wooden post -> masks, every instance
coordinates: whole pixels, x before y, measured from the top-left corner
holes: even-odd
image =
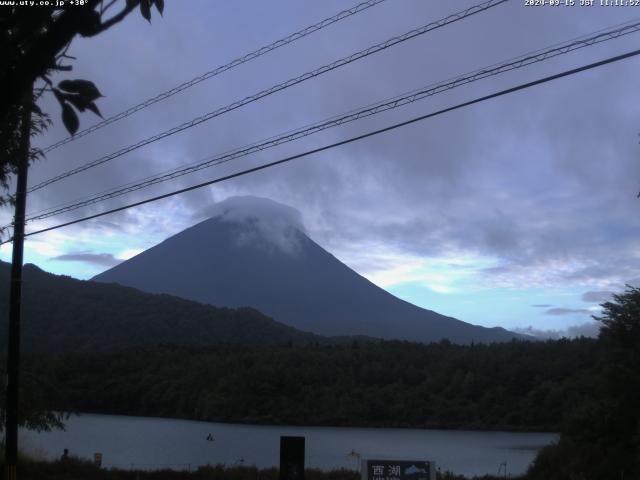
[[[5,479],[10,480],[17,480],[18,432],[19,378],[21,301],[24,234],[27,187],[27,177],[30,146],[32,87],[28,93],[28,97],[23,104],[21,117],[20,142],[16,188],[12,259],[9,306],[9,321],[7,367],[6,417],[5,422]]]

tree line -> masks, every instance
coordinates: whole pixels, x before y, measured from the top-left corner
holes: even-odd
[[[85,353],[31,354],[24,358],[23,413],[65,411],[170,417],[212,421],[274,424],[444,428],[560,431],[559,442],[542,449],[526,476],[528,480],[638,478],[640,468],[640,289],[631,288],[604,304],[599,337],[536,342],[516,341],[498,344],[454,345],[447,341],[427,345],[395,341],[353,341],[347,345],[318,343],[251,346],[222,344],[207,347],[166,345],[141,347],[118,351]],[[32,420],[53,426],[50,418],[30,416]]]
[[[594,382],[598,343],[591,339],[568,340],[460,346],[444,341],[427,345],[396,341],[362,342],[355,341],[348,345],[324,345],[320,344],[249,347],[236,345],[206,347],[164,346],[139,348],[104,354],[31,355],[24,358],[24,367],[32,378],[46,378],[56,391],[47,395],[48,408],[56,410],[181,418],[210,421],[302,425],[373,426],[556,431],[561,428],[564,415],[588,393]]]

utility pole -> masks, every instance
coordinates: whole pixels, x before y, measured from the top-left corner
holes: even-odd
[[[5,480],[17,480],[16,472],[18,451],[18,425],[20,336],[22,278],[24,235],[27,188],[27,178],[30,146],[31,120],[31,104],[33,100],[33,86],[31,85],[22,107],[18,159],[17,182],[16,186],[12,259],[9,306],[9,318],[7,372],[6,412],[5,427]]]

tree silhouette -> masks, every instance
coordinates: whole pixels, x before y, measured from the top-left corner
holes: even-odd
[[[68,61],[75,59],[66,54],[74,37],[94,37],[118,24],[134,10],[139,9],[143,17],[150,22],[152,5],[162,14],[165,0],[67,0],[59,6],[33,6],[17,5],[0,7],[0,84],[2,88],[0,92],[0,187],[6,192],[11,176],[16,174],[21,140],[21,120],[25,107],[31,111],[31,134],[38,135],[51,123],[50,116],[36,105],[43,94],[52,93],[62,108],[61,119],[71,135],[80,127],[77,112],[91,111],[100,116],[96,101],[101,95],[99,90],[91,81],[78,79],[64,80],[54,86],[50,77],[52,73],[73,70]],[[42,157],[42,153],[32,148],[29,155],[29,161]],[[10,196],[0,194],[0,206],[12,200]],[[117,12],[112,14],[114,7],[118,7]],[[39,86],[32,92],[34,85]]]
[[[96,101],[102,96],[92,81],[80,79],[65,79],[54,85],[50,77],[52,73],[72,70],[67,52],[72,41],[76,36],[91,37],[98,35],[120,22],[138,7],[143,17],[151,21],[151,7],[155,6],[161,15],[164,8],[164,0],[63,0],[44,4],[27,5],[20,1],[0,8],[0,84],[0,187],[6,192],[12,174],[17,176],[16,197],[0,195],[0,205],[10,202],[15,204],[12,274],[7,369],[7,396],[4,419],[7,433],[6,458],[9,478],[14,473],[17,455],[17,423],[45,428],[59,423],[58,418],[37,405],[25,410],[25,402],[19,403],[19,356],[21,279],[28,164],[43,154],[30,146],[30,137],[40,133],[50,125],[50,116],[39,108],[37,103],[43,94],[51,92],[62,108],[62,121],[72,136],[79,127],[78,112],[89,110],[100,116]],[[114,15],[108,12],[114,7],[120,8]]]
[[[612,478],[640,478],[640,377],[640,289],[629,286],[623,294],[613,295],[614,301],[604,303],[602,315],[593,318],[602,323],[598,341],[599,351],[594,377],[585,390],[584,399],[575,406],[573,414],[569,416],[557,445],[546,448],[540,453],[531,470],[529,478],[550,480],[572,478],[588,480],[604,480]]]

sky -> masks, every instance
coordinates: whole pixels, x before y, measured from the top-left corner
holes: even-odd
[[[640,88],[640,56],[451,112],[380,135],[168,199],[27,238],[24,260],[51,272],[87,279],[204,219],[211,205],[234,195],[253,195],[271,199],[299,210],[309,237],[366,278],[407,301],[475,324],[508,328],[548,336],[594,334],[599,305],[628,284],[640,285],[640,144]],[[640,7],[567,5],[527,6],[524,0],[512,0],[277,93],[32,193],[27,201],[29,214],[215,155],[518,56],[640,18]],[[358,2],[293,0],[213,2],[205,0],[167,2],[162,19],[154,10],[151,25],[136,12],[106,33],[91,39],[75,39],[69,51],[74,70],[55,77],[93,79],[104,95],[97,104],[107,117],[347,8]],[[30,186],[316,68],[479,3],[470,1],[385,0],[381,4],[204,82],[103,129],[54,150],[30,169]],[[636,33],[439,94],[409,105],[310,136],[115,199],[27,225],[30,232],[309,150],[549,75],[635,49],[640,36]],[[46,95],[40,103],[55,122],[46,134],[33,140],[42,148],[66,136],[57,103]],[[81,115],[81,128],[96,123],[99,119],[90,113]],[[0,259],[10,260],[11,245],[1,246]],[[0,212],[3,224],[10,222],[11,212],[6,208]]]

